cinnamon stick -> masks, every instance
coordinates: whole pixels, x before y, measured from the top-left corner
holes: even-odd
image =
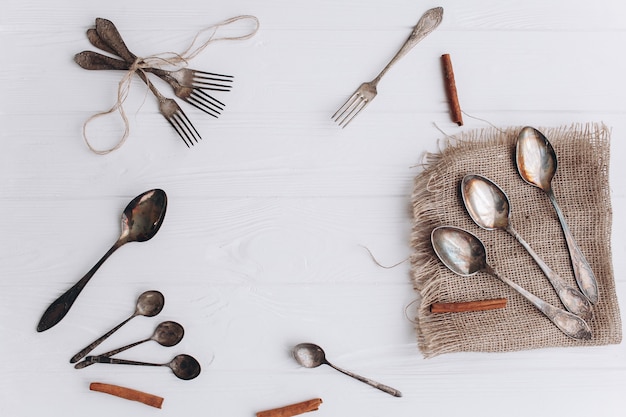
[[[441,56],[443,68],[446,94],[449,102],[451,116],[452,120],[460,126],[464,125],[463,124],[462,114],[458,97],[450,55],[448,53]]]
[[[289,417],[308,412],[317,410],[322,402],[322,398],[313,399],[289,405],[282,407],[264,411],[258,412],[256,413],[256,417]]]
[[[110,384],[109,384],[95,382],[90,384],[90,390],[105,393],[133,401],[137,401],[156,408],[161,408],[164,399],[162,397],[128,388]]]
[[[466,312],[481,311],[505,308],[507,303],[507,298],[494,299],[467,302],[445,303],[433,303],[430,309],[432,313],[462,312]]]

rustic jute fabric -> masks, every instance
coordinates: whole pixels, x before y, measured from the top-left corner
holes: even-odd
[[[441,151],[425,155],[423,169],[415,179],[412,201],[414,221],[411,243],[412,247],[411,268],[413,283],[420,296],[420,303],[415,320],[420,351],[426,357],[453,352],[504,352],[549,347],[591,346],[621,343],[622,333],[618,302],[615,292],[611,253],[611,232],[612,214],[608,176],[609,168],[610,130],[604,125],[589,124],[555,128],[539,128],[546,136],[557,153],[558,169],[553,181],[553,189],[571,230],[592,268],[598,281],[600,300],[594,307],[594,319],[589,323],[594,337],[588,341],[577,341],[566,336],[519,294],[496,278],[481,272],[468,278],[455,275],[440,262],[432,250],[430,234],[434,226],[449,225],[464,228],[479,237],[487,248],[487,262],[502,276],[506,276],[531,292],[554,305],[562,306],[553,288],[531,257],[515,239],[503,230],[488,231],[477,226],[468,215],[460,196],[460,182],[467,173],[482,174],[498,184],[510,198],[511,224],[551,268],[574,286],[575,282],[564,237],[554,209],[543,191],[524,182],[518,174],[514,159],[516,139],[521,127],[493,128],[472,131],[446,139]],[[509,299],[506,309],[476,312],[431,314],[429,308],[433,302],[460,302],[502,297]]]

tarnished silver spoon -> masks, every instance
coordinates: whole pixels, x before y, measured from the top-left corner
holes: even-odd
[[[151,290],[143,293],[138,297],[134,313],[129,317],[93,342],[84,348],[70,359],[70,363],[75,363],[84,357],[95,348],[134,317],[141,316],[151,317],[155,316],[161,312],[165,302],[163,294],[158,291]]]
[[[126,207],[121,218],[121,231],[120,236],[114,244],[86,275],[51,304],[44,313],[37,327],[38,333],[47,330],[60,322],[67,313],[80,293],[95,273],[109,256],[113,254],[118,248],[129,242],[141,242],[149,240],[157,233],[161,226],[166,212],[167,202],[167,197],[164,191],[160,189],[153,189],[141,194],[133,199]]]
[[[320,346],[310,343],[302,343],[295,346],[292,352],[295,359],[299,364],[307,368],[314,368],[319,366],[325,364],[344,374],[356,379],[389,394],[400,398],[402,395],[400,391],[385,385],[337,367],[329,362],[325,357],[325,353]]]
[[[170,362],[162,364],[143,362],[121,359],[114,358],[103,356],[88,356],[85,360],[95,363],[118,364],[128,365],[151,366],[162,366],[169,367],[178,378],[185,380],[189,380],[198,376],[201,371],[201,367],[198,361],[190,355],[185,354],[181,354],[174,357]]]
[[[520,176],[528,183],[541,189],[546,193],[554,207],[561,225],[566,241],[574,274],[578,285],[585,296],[594,304],[598,303],[599,293],[596,278],[589,264],[573,236],[568,226],[563,213],[558,204],[550,182],[557,171],[557,159],[555,151],[545,136],[535,128],[525,127],[519,132],[516,148],[516,163]]]
[[[103,356],[110,357],[136,346],[149,341],[155,341],[162,346],[167,347],[174,346],[180,342],[184,336],[184,328],[179,323],[172,321],[165,321],[158,325],[150,337],[127,345],[97,356]],[[84,360],[75,364],[75,369],[82,369],[95,363]]]
[[[529,253],[546,276],[556,292],[559,298],[567,310],[579,316],[585,320],[590,320],[593,316],[592,306],[587,298],[574,286],[568,284],[565,280],[549,267],[512,226],[510,222],[510,204],[507,196],[497,185],[490,180],[480,175],[470,174],[464,177],[461,183],[462,198],[469,214],[476,224],[485,229],[490,230],[501,229],[512,235]]]
[[[462,276],[471,276],[479,272],[483,272],[495,277],[515,290],[530,302],[540,311],[557,327],[566,335],[575,339],[590,340],[592,335],[590,327],[582,318],[548,303],[526,290],[516,283],[505,277],[498,275],[487,262],[486,251],[484,245],[476,236],[460,228],[449,226],[441,226],[434,229],[431,233],[431,243],[436,254],[445,266],[455,273]]]

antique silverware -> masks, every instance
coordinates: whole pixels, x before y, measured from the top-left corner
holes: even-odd
[[[360,112],[374,99],[377,94],[377,86],[380,80],[393,65],[401,58],[405,55],[420,41],[438,27],[442,20],[443,14],[443,7],[437,7],[429,10],[424,13],[414,28],[411,34],[400,49],[387,65],[383,69],[372,81],[361,84],[353,94],[335,113],[332,118],[340,127],[345,128],[353,119]]]
[[[173,321],[165,321],[158,325],[150,337],[127,345],[97,356],[103,356],[110,357],[136,346],[149,341],[155,341],[162,346],[166,347],[170,347],[174,346],[180,342],[184,336],[184,329],[180,324]],[[75,369],[81,369],[93,364],[94,362],[84,360],[75,364]]]
[[[51,304],[44,313],[37,327],[38,332],[45,331],[60,322],[67,313],[82,290],[106,259],[127,242],[143,242],[149,240],[157,233],[161,226],[166,212],[167,202],[166,193],[160,189],[153,189],[141,194],[133,199],[126,207],[121,217],[121,231],[120,236],[114,244],[86,275]]]
[[[146,71],[152,73],[167,81],[173,80],[182,86],[187,87],[217,91],[231,91],[235,76],[207,72],[186,68],[181,68],[177,70],[171,71],[159,68],[141,66]],[[96,29],[91,28],[87,30],[87,37],[91,44],[106,52],[119,56],[116,50],[103,41],[98,34]],[[131,61],[127,61],[129,65],[136,62],[137,57],[133,54],[122,43],[123,50],[130,56],[135,58]],[[109,20],[107,24],[114,25]],[[101,20],[106,21],[106,19]]]
[[[158,101],[159,105],[159,111],[177,133],[187,147],[192,146],[201,139],[200,135],[176,101],[162,95],[158,90],[147,78],[146,74],[142,71],[136,71],[137,75],[145,82]],[[96,32],[101,40],[101,43],[105,44],[128,62],[133,62],[137,57],[129,51],[119,33],[113,23],[105,19],[98,18],[96,21]]]
[[[163,294],[158,291],[153,290],[144,292],[138,297],[134,313],[129,317],[116,326],[99,338],[84,348],[70,359],[70,363],[75,363],[84,357],[120,328],[133,318],[139,316],[152,317],[158,315],[162,310],[165,302]]]
[[[185,380],[189,380],[198,376],[201,371],[201,367],[198,361],[190,355],[185,354],[181,354],[174,357],[170,362],[162,364],[143,362],[120,359],[103,356],[89,356],[85,358],[85,360],[93,363],[114,364],[149,366],[162,366],[169,367],[178,378]]]
[[[176,96],[209,115],[217,118],[224,109],[224,104],[202,90],[197,88],[183,86],[173,79],[167,79],[173,89]],[[74,55],[74,61],[83,68],[89,70],[127,70],[132,66],[125,61],[117,59],[91,51],[84,51]],[[145,78],[141,78],[146,82]]]
[[[573,236],[568,226],[563,213],[558,204],[550,182],[557,171],[557,159],[555,151],[545,136],[539,131],[531,127],[525,127],[519,132],[516,148],[516,163],[520,175],[526,182],[543,190],[548,196],[555,209],[563,231],[569,252],[575,278],[579,287],[585,296],[594,304],[598,303],[599,294],[597,281],[590,266]]]
[[[497,278],[515,290],[530,302],[540,311],[566,335],[575,339],[589,340],[592,336],[591,329],[585,320],[569,312],[551,305],[523,288],[508,278],[498,275],[487,262],[485,247],[481,241],[471,233],[459,228],[450,226],[441,226],[434,229],[431,233],[431,242],[435,253],[444,265],[453,272],[462,276],[471,276],[479,272],[483,272]]]
[[[487,230],[501,229],[513,236],[529,253],[546,276],[556,292],[559,298],[567,310],[579,316],[585,320],[590,320],[593,316],[592,306],[587,298],[576,288],[570,285],[544,262],[541,258],[519,234],[512,226],[510,222],[510,204],[507,196],[497,185],[490,180],[480,175],[469,174],[464,177],[461,183],[462,197],[466,208],[470,216],[477,225]]]
[[[395,389],[361,376],[337,367],[328,361],[325,356],[325,352],[317,345],[310,343],[302,343],[295,346],[292,352],[295,359],[301,366],[308,368],[314,368],[319,366],[325,364],[340,372],[345,374],[380,390],[391,395],[398,397],[402,396],[401,392]]]

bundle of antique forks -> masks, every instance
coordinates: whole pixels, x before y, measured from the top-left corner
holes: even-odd
[[[97,18],[95,28],[87,30],[87,36],[92,45],[104,51],[123,58],[119,59],[91,51],[84,51],[75,55],[74,60],[82,68],[90,70],[118,70],[133,71],[143,80],[159,102],[159,111],[173,128],[188,147],[192,146],[202,138],[191,122],[175,100],[162,95],[147,77],[147,73],[151,73],[157,76],[169,84],[177,97],[200,110],[216,118],[224,111],[225,104],[208,94],[205,90],[222,91],[228,91],[232,88],[233,76],[206,72],[185,68],[181,68],[173,71],[157,68],[147,65],[145,61],[135,55],[128,49],[114,24],[107,19]]]

